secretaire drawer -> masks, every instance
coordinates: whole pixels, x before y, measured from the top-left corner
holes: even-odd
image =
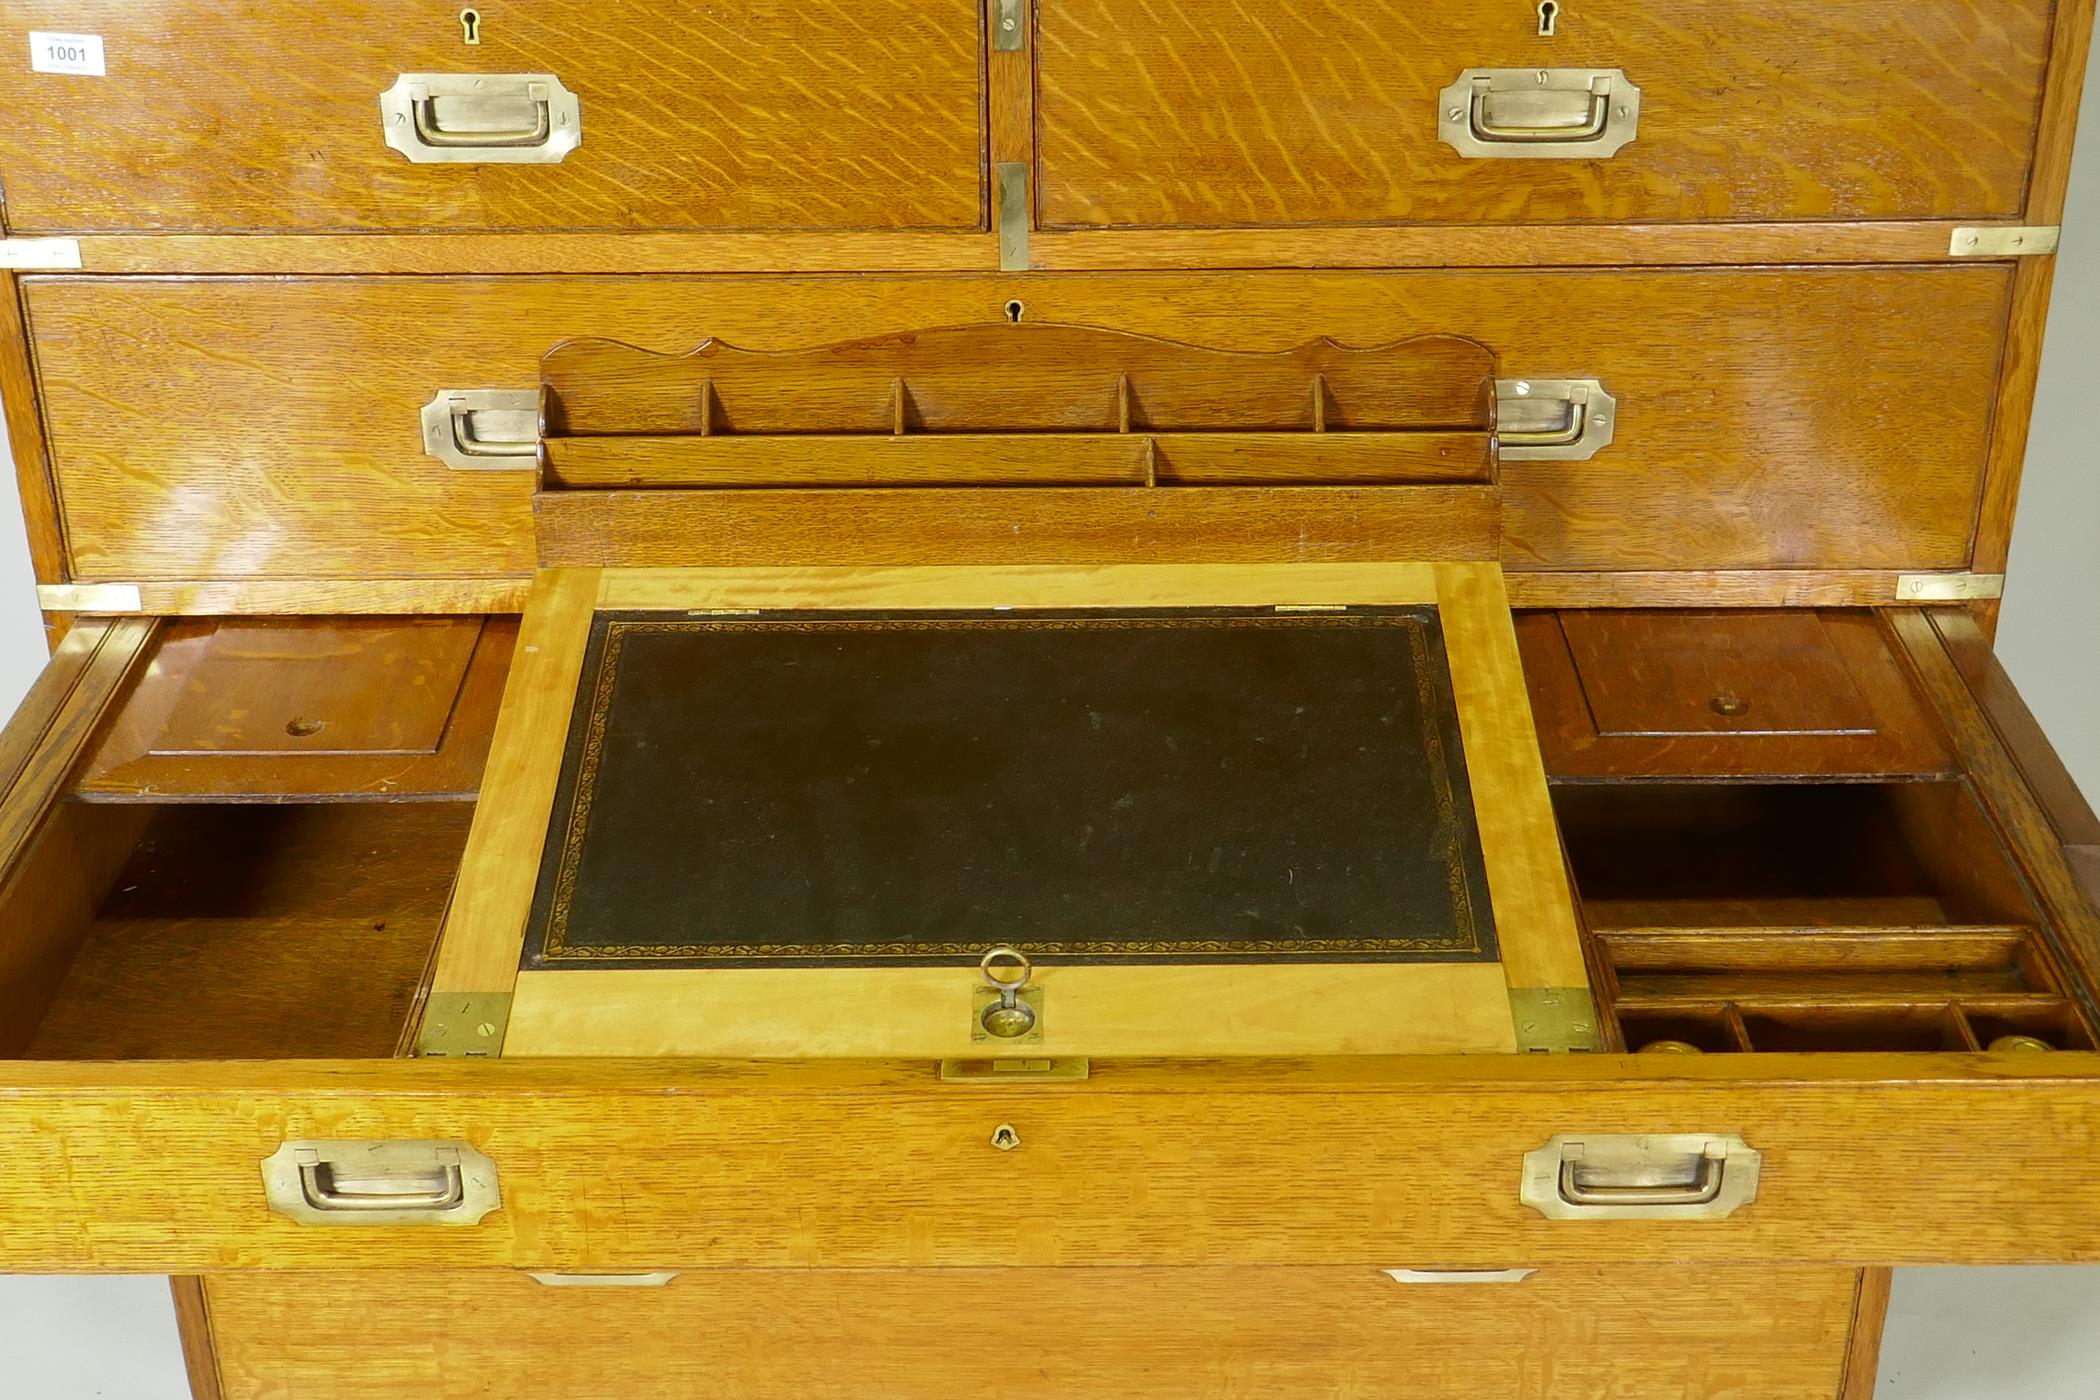
[[[1325,336],[1359,347],[1448,333],[1484,341],[1511,382],[1594,379],[1618,404],[1611,442],[1587,457],[1504,454],[1503,558],[1511,569],[1958,568],[1966,566],[1986,457],[2011,274],[2004,266],[1530,272],[1443,270],[1318,275],[845,278],[320,278],[303,280],[27,278],[24,283],[55,476],[76,576],[109,579],[518,575],[533,566],[531,398],[541,355],[566,339],[597,336],[682,353],[712,338],[751,350],[802,349],[865,336],[1006,319],[1109,327],[1227,350],[1285,350]],[[724,562],[851,562],[858,542],[802,533],[720,541]]]
[[[1116,0],[1044,0],[1037,8],[1040,222],[1051,228],[1429,223],[1971,218],[2017,216],[2024,198],[2053,9],[2045,0],[1933,0],[1903,9],[1900,24],[1878,0],[1675,5],[1636,0],[1482,6],[1458,0],[1304,0],[1277,8],[1207,1],[1164,9],[1134,9]]]
[[[243,624],[217,660],[168,655],[190,632],[133,618],[81,621],[1,742],[0,1123],[0,1268],[25,1271],[512,1267],[580,1274],[716,1267],[755,1269],[1260,1265],[1499,1269],[1597,1261],[1812,1263],[2100,1258],[2100,1181],[2062,1167],[2100,1133],[2100,1060],[2088,1051],[1887,1053],[1786,1041],[1709,1055],[1484,1055],[1101,1060],[1087,1079],[945,1079],[931,1060],[393,1059],[418,1023],[431,952],[468,843],[472,798],[442,773],[448,743],[408,707],[393,730],[356,713],[313,711],[317,669],[358,690],[417,676],[455,686],[458,739],[472,746],[491,719],[464,695],[497,659],[497,623],[457,669],[460,621],[414,641],[364,639],[342,619]],[[1657,1134],[1740,1141],[1762,1162],[1754,1193],[1716,1211],[1580,1219],[1549,1209],[1573,1144]],[[326,734],[367,759],[434,744],[425,781],[388,793],[292,786],[281,775],[327,758],[295,743]],[[527,618],[490,769],[505,761],[505,725],[535,733],[550,656]],[[150,730],[148,749],[183,750],[147,794],[86,791],[82,776]],[[1612,848],[1592,806],[1570,824],[1587,902],[1612,895]],[[279,679],[226,692],[296,704],[210,705],[214,682],[270,654]],[[159,710],[150,673],[165,658],[209,713]],[[1733,868],[1718,857],[1685,869],[1725,898]],[[1363,997],[1337,969],[1334,997]],[[1958,841],[1959,821],[1923,834]]]
[[[0,30],[15,51],[0,78],[0,105],[16,115],[0,138],[9,223],[15,232],[145,230],[694,229],[976,229],[983,225],[982,19],[975,0],[814,0],[794,7],[748,0],[705,6],[488,3],[401,10],[364,1],[285,11],[178,0],[152,4],[10,0],[0,7]]]

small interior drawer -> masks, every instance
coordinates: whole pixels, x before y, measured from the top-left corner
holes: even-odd
[[[1543,752],[1550,771],[1560,778],[1929,775],[1953,771],[1948,743],[1897,661],[1879,618],[1867,611],[1757,609],[1680,611],[1599,610],[1525,614],[1517,626]]]
[[[80,797],[112,801],[266,801],[465,797],[476,791],[516,633],[514,620],[471,617],[374,617],[322,619],[208,619],[171,622],[160,629],[145,665],[75,785]]]

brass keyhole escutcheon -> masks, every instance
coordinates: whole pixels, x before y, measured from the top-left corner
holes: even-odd
[[[478,46],[481,42],[481,17],[478,11],[472,8],[466,8],[459,13],[459,21],[462,27],[464,43],[470,46]]]
[[[1009,300],[1005,305],[1004,312],[1009,323],[1018,324],[1023,320],[1026,311],[1025,304],[1019,299]]]
[[[1537,7],[1538,21],[1538,36],[1543,37],[1555,37],[1560,8],[1559,0],[1541,0]]]
[[[1025,1035],[1036,1025],[1036,1011],[1021,1000],[1021,993],[1032,977],[1032,964],[1025,954],[1009,946],[999,945],[987,951],[980,962],[980,974],[998,997],[981,1012],[980,1023],[986,1033],[998,1039],[1014,1039]]]
[[[1750,706],[1748,702],[1733,694],[1724,692],[1710,700],[1709,707],[1715,714],[1728,718],[1738,718],[1748,713]]]
[[[1016,1129],[1010,1124],[1000,1124],[991,1135],[991,1145],[999,1151],[1007,1152],[1017,1149],[1020,1145],[1020,1139]]]

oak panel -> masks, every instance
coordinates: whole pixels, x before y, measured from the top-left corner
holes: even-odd
[[[883,278],[632,278],[24,279],[73,565],[82,577],[166,579],[522,574],[534,564],[529,473],[457,473],[422,455],[418,412],[440,388],[530,388],[542,353],[567,337],[603,336],[679,353],[714,335],[760,350],[987,319],[1019,299],[1030,318],[1114,327],[1229,349],[1287,349],[1319,334],[1370,345],[1420,333],[1467,333],[1496,350],[1503,375],[1598,376],[1622,403],[1615,444],[1589,462],[1505,463],[1504,562],[1519,570],[1957,569],[1969,559],[2011,270],[1996,265],[1907,268],[1603,271],[1454,271]]]
[[[2100,1056],[2064,1053],[1687,1057],[1500,1056],[1405,1060],[1099,1063],[1083,1084],[941,1084],[932,1065],[480,1060],[253,1064],[7,1065],[0,1112],[28,1129],[0,1161],[0,1266],[23,1272],[510,1266],[584,1273],[715,1266],[763,1268],[1267,1264],[1462,1267],[1620,1262],[1890,1263],[2071,1261],[2100,1259],[2100,1179],[2063,1168],[2100,1144]],[[1757,1203],[1720,1222],[1549,1221],[1518,1201],[1520,1158],[1558,1132],[1737,1132],[1765,1154]],[[300,1226],[267,1211],[257,1164],[289,1138],[467,1139],[497,1162],[504,1206],[476,1227],[333,1229]],[[1003,1153],[990,1140],[1001,1123],[1013,1126],[1021,1145]]]
[[[1533,5],[1482,6],[1462,0],[1297,0],[1257,7],[1212,0],[1132,11],[1119,0],[1044,0],[1038,8],[1039,216],[1046,227],[1517,221],[1844,219],[2018,216],[2033,156],[2053,9],[2048,0],[1789,0],[1719,0],[1692,6],[1601,0],[1566,8],[1554,37],[1540,37]],[[1638,138],[1607,160],[1466,160],[1438,139],[1439,92],[1468,68],[1620,68],[1643,92]]]
[[[949,1400],[960,1395],[1032,1400],[1111,1395],[1121,1400],[1238,1400],[1247,1396],[1424,1396],[1462,1400],[1832,1400],[1846,1356],[1860,1274],[1847,1268],[1714,1269],[1670,1266],[1616,1270],[1556,1267],[1517,1282],[1402,1283],[1376,1269],[1007,1269],[684,1273],[663,1287],[551,1287],[514,1273],[322,1274],[299,1281],[227,1273],[203,1281],[227,1400],[462,1400],[494,1394],[529,1398],[614,1394],[644,1400],[732,1394],[742,1400]],[[1002,1319],[996,1329],[972,1329],[970,1320]]]
[[[100,33],[106,41],[106,79],[36,74],[16,60],[0,72],[0,105],[15,115],[0,136],[0,164],[13,231],[773,228],[792,229],[972,229],[983,226],[981,20],[975,0],[812,0],[792,6],[737,0],[705,6],[602,6],[579,0],[480,2],[480,44],[466,46],[456,5],[396,6],[365,0],[286,10],[248,0],[6,0],[0,30]],[[415,164],[385,145],[378,99],[402,73],[554,73],[581,101],[582,144],[557,165]]]

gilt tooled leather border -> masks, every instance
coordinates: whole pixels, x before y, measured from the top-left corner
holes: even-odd
[[[912,942],[572,944],[567,936],[626,640],[640,634],[742,631],[815,632],[841,628],[896,630],[1183,628],[1403,628],[1408,641],[1422,747],[1435,809],[1433,829],[1456,926],[1449,937],[1234,939],[1024,939],[1030,958],[1049,963],[1347,961],[1493,962],[1499,955],[1447,659],[1441,645],[1441,621],[1432,605],[1332,613],[1279,613],[1269,610],[1131,610],[1066,614],[1023,611],[889,614],[810,611],[787,616],[603,612],[594,617],[520,965],[529,971],[577,967],[732,968],[736,967],[930,965],[972,962],[1001,940]]]

